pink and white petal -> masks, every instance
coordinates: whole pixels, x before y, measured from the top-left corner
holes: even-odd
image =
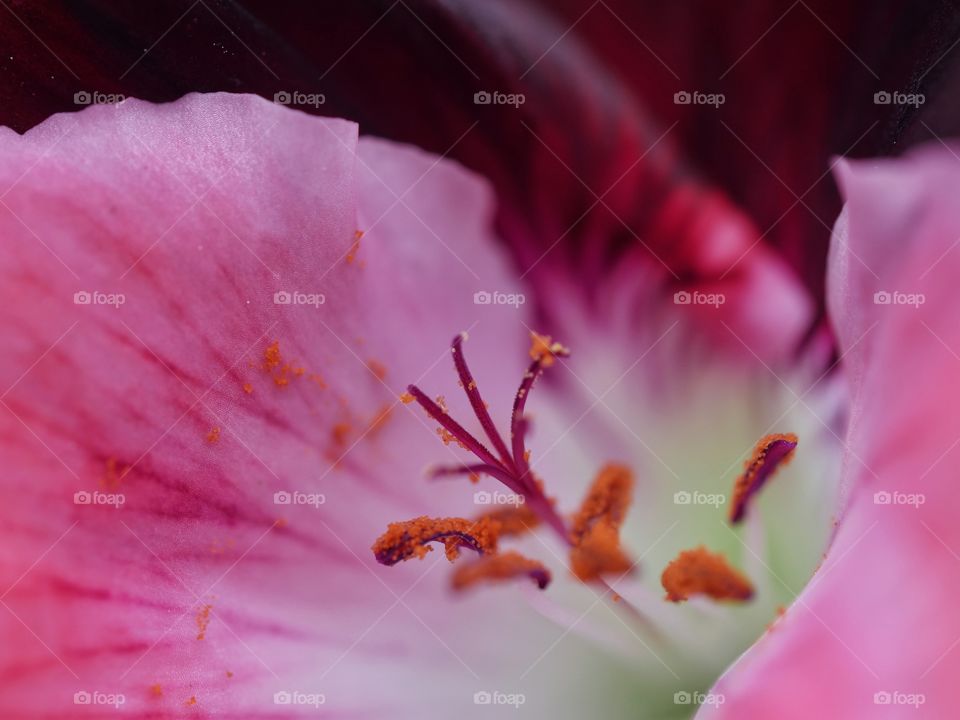
[[[473,326],[478,346],[496,346],[496,362],[473,363],[482,383],[512,388],[523,364],[519,322],[505,331],[497,318],[523,316],[522,309],[477,306],[474,291],[513,288],[487,234],[492,195],[483,183],[458,168],[415,151],[364,139],[358,151],[354,124],[312,117],[248,96],[192,95],[165,106],[132,101],[51,118],[23,136],[0,133],[0,274],[0,318],[7,348],[1,370],[0,446],[5,504],[2,512],[0,702],[4,717],[98,716],[103,707],[74,704],[74,692],[123,693],[128,716],[281,717],[315,713],[313,706],[274,705],[274,692],[323,693],[330,716],[413,717],[441,697],[471,709],[477,678],[498,649],[492,626],[516,637],[537,637],[495,611],[513,597],[483,604],[498,623],[463,623],[473,605],[449,605],[441,558],[385,572],[372,564],[368,545],[389,521],[413,515],[472,511],[469,490],[422,483],[422,469],[429,459],[449,457],[422,416],[396,400],[407,381],[455,393],[447,347],[453,332]],[[323,505],[276,505],[279,491],[324,494]]]
[[[960,441],[960,406],[957,402],[960,331],[955,312],[960,216],[953,194],[960,177],[957,147],[927,146],[898,159],[844,163],[838,173],[847,204],[835,228],[829,273],[830,305],[853,394],[842,485],[847,500],[833,541],[820,568],[781,621],[722,678],[713,691],[725,695],[724,705],[703,710],[703,717],[764,717],[803,718],[826,714],[845,717],[946,717],[954,714],[960,621],[954,609],[960,587],[960,531],[953,455]]]

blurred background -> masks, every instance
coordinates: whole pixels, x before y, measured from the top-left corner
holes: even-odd
[[[500,230],[527,267],[566,229],[562,248],[570,260],[601,243],[603,262],[610,262],[638,236],[669,258],[672,231],[656,226],[656,210],[674,176],[690,174],[721,190],[750,216],[763,240],[779,250],[821,299],[826,247],[840,201],[829,173],[830,157],[880,155],[956,133],[960,113],[952,81],[960,72],[960,13],[953,2],[886,0],[870,3],[801,0],[763,3],[698,0],[671,3],[606,0],[494,1],[368,0],[349,2],[274,0],[166,0],[144,4],[101,1],[3,0],[0,63],[0,123],[22,132],[49,116],[114,94],[164,102],[192,91],[250,92],[290,101],[304,111],[359,121],[362,132],[409,142],[460,161],[492,179],[500,194]],[[524,104],[478,104],[475,95],[483,92],[523,96]],[[684,265],[681,251],[674,260],[680,276],[703,271]]]

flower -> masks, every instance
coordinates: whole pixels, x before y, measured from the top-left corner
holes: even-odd
[[[805,290],[729,193],[757,219],[780,215],[781,200],[749,192],[763,173],[736,168],[696,122],[677,131],[707,171],[727,187],[728,195],[677,169],[676,148],[644,121],[646,111],[669,118],[643,72],[614,84],[576,42],[545,59],[524,90],[537,98],[519,126],[492,123],[499,153],[484,150],[491,124],[464,141],[442,120],[420,122],[439,95],[430,83],[392,88],[408,94],[387,117],[346,91],[374,67],[361,60],[338,80],[326,112],[362,119],[361,128],[444,152],[483,172],[493,186],[444,159],[357,133],[348,121],[315,119],[245,96],[192,96],[158,107],[134,100],[49,119],[23,137],[2,133],[3,329],[10,342],[0,432],[7,477],[0,597],[14,656],[1,663],[0,707],[10,717],[99,715],[105,705],[138,716],[301,716],[327,712],[408,718],[441,708],[469,717],[502,702],[546,716],[715,714],[747,717],[825,711],[804,685],[815,677],[849,716],[872,714],[878,704],[926,706],[945,714],[950,653],[925,623],[946,610],[927,596],[953,546],[949,523],[929,508],[924,484],[950,452],[953,422],[926,385],[920,395],[944,427],[901,446],[904,424],[866,421],[887,386],[876,358],[942,378],[951,327],[941,327],[947,290],[926,284],[949,267],[951,214],[940,190],[954,181],[949,147],[875,170],[843,166],[850,203],[834,239],[832,320],[840,325],[842,376],[831,363],[829,338],[818,330],[818,253],[795,249],[813,223],[790,216],[772,237],[807,274]],[[497,3],[476,7],[425,6],[384,28],[450,39],[509,95],[517,69],[558,33],[541,11]],[[326,67],[310,31],[268,10],[252,25],[295,78],[311,75],[296,48]],[[784,145],[777,169],[792,178],[821,172],[823,143]],[[53,90],[41,103],[7,105],[20,127],[28,127],[65,101]],[[871,570],[880,556],[917,571],[916,583],[879,583]],[[881,621],[919,640],[909,653],[894,653],[869,630]],[[123,93],[167,100],[180,95],[150,58],[145,92]],[[624,58],[624,50],[587,20],[579,33],[600,56]],[[748,116],[748,148],[777,136]],[[446,120],[463,112],[456,93],[442,102]],[[873,590],[855,614],[845,593]],[[576,136],[603,137],[586,159]],[[619,18],[638,9],[611,2],[600,7]],[[914,281],[889,261],[925,268]],[[677,18],[641,8],[653,21],[670,26]],[[811,205],[830,209],[832,197],[817,190]],[[450,334],[453,340],[454,377],[445,368]],[[893,235],[918,237],[907,254]],[[144,25],[125,19],[135,45]],[[466,99],[476,89],[448,74]],[[712,680],[750,646],[715,688]],[[902,339],[922,357],[902,359]],[[555,77],[569,80],[558,106]],[[837,503],[841,451],[845,494]],[[894,395],[911,412],[914,393]],[[823,128],[823,101],[810,124]]]
[[[357,135],[350,122],[318,119],[250,96],[193,95],[158,107],[134,100],[53,117],[21,137],[8,130],[0,140],[4,178],[4,324],[9,350],[3,369],[5,496],[4,604],[10,643],[21,649],[3,665],[5,714],[76,714],[84,703],[121,703],[132,715],[299,715],[315,708],[409,716],[436,704],[471,714],[489,693],[564,714],[586,706],[674,708],[673,693],[702,687],[757,636],[783,598],[753,555],[799,584],[813,566],[827,525],[834,446],[821,421],[789,411],[791,396],[770,376],[757,376],[761,357],[799,379],[810,372],[782,360],[795,320],[768,329],[746,311],[750,277],[789,277],[763,252],[724,306],[678,302],[639,252],[629,267],[651,279],[640,295],[635,274],[612,278],[597,309],[578,307],[574,293],[549,296],[570,349],[536,334],[524,368],[533,320],[526,305],[485,302],[482,291],[521,296],[525,290],[489,235],[493,195],[479,178],[419,150]],[[455,390],[447,365],[450,327],[470,330],[453,341],[460,381],[484,430],[487,398],[495,409],[521,386],[509,463],[529,463],[544,493],[511,487],[547,525],[516,539],[489,565],[445,577],[433,560],[381,569],[367,548],[392,523],[425,517],[471,517],[486,500],[462,480],[419,481],[425,463],[463,463],[454,397],[436,400],[417,388]],[[763,490],[764,500],[791,510],[768,524],[749,512],[745,541],[727,526],[718,496],[732,491],[737,465],[769,423],[788,424],[808,451]],[[725,555],[758,587],[756,601],[727,609],[697,599],[669,606],[649,586],[677,553],[701,544]],[[767,300],[791,321],[805,304],[788,282]],[[483,589],[478,581],[528,574],[537,581]],[[571,577],[562,534],[545,535],[553,523],[574,533]],[[728,328],[730,343],[707,346],[718,318]],[[583,680],[578,688],[556,686],[572,672]],[[555,378],[530,393],[541,368]],[[579,519],[568,526],[560,516],[579,507]],[[695,492],[688,507],[673,494]],[[450,597],[450,582],[471,589]],[[798,549],[779,558],[781,542]],[[651,318],[639,327],[629,313]]]

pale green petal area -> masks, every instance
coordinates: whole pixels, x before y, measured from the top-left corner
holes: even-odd
[[[665,311],[662,322],[614,354],[609,345],[573,348],[573,357],[552,369],[529,404],[535,425],[529,444],[534,466],[565,513],[574,511],[600,466],[609,461],[626,462],[636,473],[635,501],[622,531],[623,544],[638,562],[637,572],[626,578],[611,578],[611,585],[647,618],[639,623],[623,606],[601,599],[603,588],[578,585],[564,568],[566,550],[547,536],[527,539],[520,545],[527,554],[549,560],[557,579],[542,598],[530,597],[534,606],[569,630],[549,655],[581,654],[582,662],[558,660],[557,717],[582,717],[582,708],[561,689],[568,683],[610,683],[608,698],[612,706],[602,717],[679,718],[692,716],[700,703],[723,701],[705,694],[720,674],[757,640],[791,603],[813,574],[830,539],[837,497],[845,389],[829,367],[827,346],[817,342],[796,361],[773,364],[752,355],[732,359],[696,343],[696,332],[679,309]],[[664,601],[660,572],[680,551],[701,545],[720,553],[751,579],[757,591],[753,600],[743,604],[723,604],[699,597],[678,605]],[[755,498],[742,525],[733,528],[727,519],[731,489],[759,438],[773,432],[795,432],[800,439],[792,461],[780,469]],[[604,658],[581,647],[593,644]]]

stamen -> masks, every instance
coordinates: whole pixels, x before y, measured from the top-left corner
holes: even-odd
[[[466,464],[458,466],[443,466],[434,468],[430,470],[429,475],[430,479],[439,479],[462,475],[467,475],[472,482],[478,482],[480,474],[486,474],[504,482],[513,481],[511,476],[507,475],[501,468],[490,465],[484,464]]]
[[[461,518],[433,518],[422,516],[408,521],[391,523],[386,530],[371,547],[378,562],[388,566],[415,557],[422,559],[433,548],[427,543],[444,542],[447,559],[452,561],[459,557],[460,547],[467,547],[482,555],[495,552],[499,527],[495,520],[484,518],[474,521]]]
[[[541,521],[538,515],[531,509],[525,505],[509,506],[495,509],[480,516],[482,518],[487,518],[499,524],[498,537],[517,536],[530,531],[539,525]]]
[[[465,390],[474,412],[499,455],[499,459],[481,442],[450,416],[442,399],[433,400],[413,384],[399,398],[404,404],[415,401],[440,425],[438,432],[445,443],[455,441],[475,455],[482,462],[437,468],[431,473],[434,478],[456,475],[468,475],[474,481],[481,472],[497,479],[521,497],[523,505],[510,508],[497,508],[472,521],[461,518],[436,518],[422,517],[399,523],[391,523],[372,548],[378,562],[389,566],[413,557],[423,558],[431,549],[430,542],[443,542],[449,560],[457,559],[463,546],[471,548],[492,562],[479,565],[454,582],[466,586],[484,578],[497,579],[528,573],[543,589],[549,581],[549,574],[544,566],[514,553],[495,554],[499,535],[518,535],[529,530],[542,521],[548,524],[567,542],[571,542],[570,532],[543,489],[542,483],[529,472],[528,457],[522,440],[528,423],[522,416],[526,398],[537,376],[559,356],[565,356],[570,352],[561,345],[534,333],[533,362],[523,380],[515,402],[511,426],[513,431],[513,457],[494,425],[463,355],[464,333],[454,338],[451,349],[461,385]],[[617,530],[622,514],[613,502],[605,522],[611,531],[584,528],[580,535],[592,533],[590,542],[584,543],[585,554],[601,558],[592,562],[602,571],[618,563],[607,556],[610,546],[618,550]]]
[[[573,520],[570,536],[573,546],[570,556],[572,570],[575,576],[584,581],[596,580],[600,575],[607,573],[625,573],[632,569],[633,564],[620,548],[619,530],[632,499],[633,477],[628,467],[611,463],[602,468]]]
[[[557,342],[552,342],[551,336],[542,336],[535,332],[531,332],[531,337],[532,343],[530,351],[530,357],[535,360],[540,361],[543,367],[549,367],[553,365],[556,357],[565,357],[569,355],[569,350]]]
[[[489,439],[506,467],[513,468],[513,463],[505,443],[493,422],[478,389],[477,384],[469,370],[462,349],[463,341],[467,338],[466,333],[460,333],[453,340],[451,349],[455,366],[463,388],[476,415]]]
[[[514,400],[511,421],[511,432],[513,459],[520,476],[523,480],[529,473],[529,454],[525,448],[525,437],[530,425],[523,415],[526,402],[535,381],[545,367],[552,366],[556,357],[569,357],[570,351],[559,343],[552,342],[550,337],[531,332],[532,344],[530,354],[533,361],[525,373]]]
[[[681,552],[664,570],[661,577],[661,584],[667,592],[665,599],[672,602],[686,601],[691,595],[702,594],[716,600],[745,601],[751,599],[754,593],[753,586],[747,578],[729,565],[722,554],[709,552],[705,547],[701,546],[695,549]]]
[[[751,458],[746,461],[744,472],[736,481],[733,490],[729,519],[732,524],[740,523],[745,516],[749,501],[773,475],[776,470],[789,462],[798,443],[798,437],[792,433],[785,434],[771,434],[762,438],[755,447]]]
[[[487,464],[496,466],[500,463],[485,446],[454,420],[438,405],[414,385],[409,385],[408,391],[427,413],[435,420],[457,440]]]
[[[501,582],[525,575],[535,581],[541,590],[546,588],[550,582],[551,575],[548,569],[541,563],[535,560],[529,559],[514,551],[509,551],[504,553],[481,558],[470,563],[458,567],[452,576],[452,587],[456,590],[461,591],[482,581]]]

